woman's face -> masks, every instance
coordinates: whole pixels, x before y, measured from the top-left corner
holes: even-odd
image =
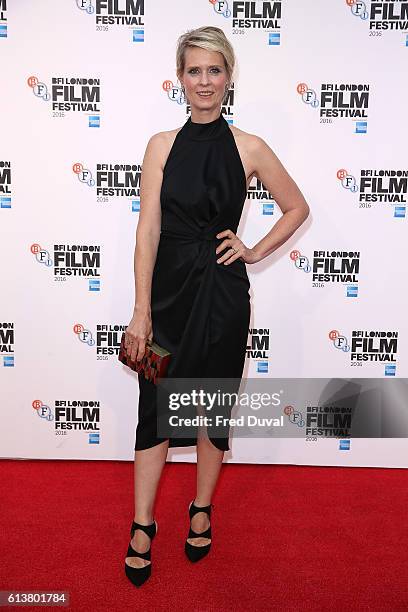
[[[179,79],[184,86],[187,99],[191,106],[199,110],[208,110],[215,109],[220,107],[225,96],[225,88],[228,81],[228,77],[223,56],[220,52],[209,51],[196,47],[188,47],[185,52],[185,65],[183,74],[179,75]]]

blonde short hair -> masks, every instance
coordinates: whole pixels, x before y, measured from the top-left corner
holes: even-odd
[[[220,52],[223,56],[229,84],[231,83],[235,64],[235,56],[233,48],[222,29],[214,26],[205,26],[191,30],[180,36],[177,43],[176,60],[176,67],[178,76],[184,71],[185,65],[185,50],[189,47],[198,47],[210,51]]]

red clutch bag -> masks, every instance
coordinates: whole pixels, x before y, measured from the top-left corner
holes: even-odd
[[[138,372],[143,372],[146,379],[156,384],[159,379],[165,376],[170,359],[171,353],[159,345],[155,342],[147,341],[145,353],[140,361],[132,361],[125,348],[125,332],[122,332],[121,343],[118,356],[119,361],[131,368],[134,371]]]

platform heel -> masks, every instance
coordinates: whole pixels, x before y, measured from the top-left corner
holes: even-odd
[[[211,511],[213,504],[203,507],[198,507],[194,505],[193,501],[191,501],[189,507],[190,527],[187,539],[200,537],[204,538],[211,539],[211,524],[204,532],[196,533],[191,527],[191,521],[194,515],[200,512],[205,512],[210,519],[211,515]],[[211,546],[211,542],[202,546],[190,544],[186,539],[185,546],[185,552],[188,558],[192,562],[196,562],[200,560],[209,553]]]
[[[130,581],[137,587],[139,587],[146,582],[151,575],[152,568],[151,559],[151,546],[148,551],[141,553],[135,550],[129,542],[129,544],[126,558],[133,557],[137,557],[151,562],[140,568],[131,567],[125,560],[125,572]],[[143,525],[133,521],[132,524],[130,534],[132,539],[136,530],[139,529],[146,533],[152,542],[158,530],[158,526],[156,521],[149,525]]]

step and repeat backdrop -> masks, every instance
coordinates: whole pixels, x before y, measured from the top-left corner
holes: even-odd
[[[133,459],[139,388],[136,376],[117,360],[120,337],[131,318],[134,302],[133,254],[140,207],[141,165],[147,142],[153,133],[182,126],[190,114],[175,74],[176,40],[186,30],[209,24],[222,28],[234,46],[238,65],[223,113],[229,122],[266,140],[299,186],[312,210],[306,222],[282,247],[258,264],[246,266],[251,283],[252,314],[244,376],[253,379],[392,379],[408,377],[406,264],[407,228],[407,130],[408,2],[339,0],[226,1],[193,0],[0,0],[1,114],[0,151],[1,302],[0,311],[1,457],[19,458]],[[340,432],[346,421],[323,407],[309,406],[305,404],[285,405],[284,416],[298,433],[292,439],[233,438],[225,462],[408,467],[408,438],[353,438]],[[240,239],[250,248],[266,234],[281,216],[278,203],[259,180],[252,180],[239,230]],[[170,449],[170,461],[195,461],[195,447]]]

